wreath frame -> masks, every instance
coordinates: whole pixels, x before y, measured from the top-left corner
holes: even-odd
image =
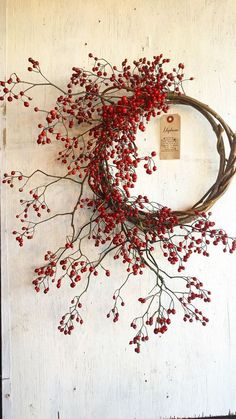
[[[222,196],[226,191],[236,171],[236,135],[229,126],[218,113],[202,102],[184,94],[171,93],[167,93],[166,101],[168,105],[179,105],[190,106],[196,110],[209,122],[216,137],[216,148],[219,155],[219,166],[217,176],[215,181],[203,196],[193,205],[189,209],[172,211],[173,216],[177,217],[180,225],[190,222],[198,217],[199,213],[209,211],[212,207]],[[136,219],[132,218],[131,220],[135,225],[139,225],[139,219],[143,222],[146,214],[140,210]],[[228,158],[226,155],[226,150],[224,142],[224,133],[228,141],[229,151]],[[101,175],[105,173],[104,166],[101,164]],[[105,93],[114,88],[107,88],[104,93]],[[97,194],[101,197],[103,196],[103,191]],[[131,93],[133,89],[126,89]],[[151,213],[155,218],[155,211]],[[109,183],[107,179],[105,183]]]

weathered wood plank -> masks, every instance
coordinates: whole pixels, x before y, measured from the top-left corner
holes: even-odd
[[[9,312],[10,308],[9,299],[10,294],[7,271],[7,264],[6,233],[6,190],[1,188],[2,184],[0,187],[0,204],[1,208],[0,212],[1,228],[1,249],[0,247],[1,255],[1,319],[2,361],[1,388],[2,400],[2,406],[4,414],[4,417],[11,419],[11,381],[10,358],[10,333]],[[6,0],[2,0],[0,3],[0,79],[5,79],[6,75]],[[1,174],[3,173],[5,165],[6,126],[6,114],[5,103],[1,102],[0,107],[0,148]]]

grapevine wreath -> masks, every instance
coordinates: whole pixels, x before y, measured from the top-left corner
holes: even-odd
[[[138,299],[144,307],[143,314],[133,319],[130,326],[134,329],[134,335],[130,342],[139,354],[141,343],[149,340],[149,329],[159,336],[165,333],[178,306],[182,307],[185,321],[197,320],[205,326],[208,320],[197,305],[199,301],[210,302],[210,294],[198,278],[184,275],[185,264],[193,253],[209,257],[209,246],[221,244],[224,252],[232,253],[236,248],[236,240],[217,228],[211,218],[210,208],[224,193],[236,170],[236,136],[220,116],[206,105],[186,95],[183,90],[184,66],[181,62],[172,72],[167,71],[169,60],[155,55],[152,61],[142,58],[130,65],[124,60],[120,69],[106,61],[88,54],[93,61],[91,71],[75,67],[66,90],[53,84],[43,75],[38,61],[30,58],[28,70],[38,74],[43,80],[39,82],[22,81],[14,72],[6,82],[2,81],[2,100],[22,102],[28,108],[32,99],[28,96],[30,91],[37,86],[52,86],[60,92],[53,109],[47,111],[34,107],[35,112],[46,112],[46,122],[38,124],[39,132],[37,143],[44,146],[56,140],[59,148],[58,160],[64,167],[64,175],[52,175],[38,169],[28,176],[16,170],[4,175],[3,182],[13,187],[16,181],[22,182],[18,191],[23,192],[32,177],[43,177],[43,182],[29,191],[29,195],[20,200],[23,210],[17,216],[21,224],[20,230],[13,232],[19,245],[23,246],[24,239],[32,239],[38,226],[44,222],[51,222],[59,217],[68,217],[68,235],[57,250],[46,252],[42,266],[35,269],[34,287],[38,293],[41,289],[46,294],[54,284],[58,289],[67,284],[79,290],[73,299],[67,313],[63,315],[58,328],[66,335],[70,335],[76,323],[83,324],[81,313],[83,298],[97,275],[103,271],[108,278],[111,274],[106,264],[110,254],[115,260],[122,261],[127,268],[127,275],[113,294],[113,307],[106,316],[116,322],[119,318],[119,308],[125,304],[122,295],[123,288],[130,278],[149,270],[153,277],[150,293]],[[150,156],[140,157],[135,137],[139,130],[144,131],[147,123],[153,118],[167,112],[171,104],[187,105],[195,109],[205,117],[211,126],[216,137],[216,145],[219,156],[219,169],[215,182],[200,200],[189,209],[181,211],[174,211],[141,195],[133,196],[132,191],[137,180],[136,170],[139,164],[143,165],[148,176],[157,170],[154,159],[157,153],[153,151]],[[47,198],[51,188],[60,182],[66,186],[70,183],[76,184],[79,192],[74,202],[68,202],[64,212],[55,212],[48,207]],[[158,261],[162,254],[171,265],[177,265],[176,274],[172,276],[161,268]],[[83,242],[89,239],[98,251],[97,256],[94,260],[84,251]],[[87,210],[88,220],[79,225],[77,216],[83,208]],[[92,192],[92,197],[88,196],[88,186]]]

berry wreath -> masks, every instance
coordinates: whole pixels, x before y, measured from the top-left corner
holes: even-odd
[[[23,210],[17,217],[22,225],[21,230],[13,232],[19,245],[23,246],[24,238],[32,239],[41,222],[52,222],[58,217],[67,217],[69,232],[61,246],[55,251],[46,251],[43,265],[35,269],[36,276],[32,281],[36,291],[44,290],[45,295],[54,283],[58,289],[68,282],[71,288],[78,287],[79,292],[72,300],[68,312],[63,315],[58,328],[66,335],[71,335],[75,322],[83,324],[81,315],[82,299],[98,274],[104,272],[108,278],[111,274],[104,264],[111,256],[116,260],[120,259],[127,267],[127,274],[113,295],[113,306],[106,316],[112,318],[115,323],[118,319],[120,307],[125,305],[122,292],[131,276],[142,275],[145,269],[149,269],[153,277],[151,292],[137,300],[146,307],[143,314],[133,319],[131,325],[135,333],[129,344],[135,344],[135,352],[139,353],[141,343],[149,340],[149,326],[159,336],[166,332],[178,305],[182,307],[185,321],[198,320],[205,326],[209,320],[196,305],[197,301],[210,302],[210,294],[198,278],[183,275],[184,265],[193,253],[209,257],[208,246],[221,244],[224,252],[236,250],[236,240],[228,236],[224,230],[216,228],[208,210],[224,193],[236,170],[236,136],[222,118],[206,105],[186,95],[183,88],[184,76],[184,64],[180,64],[170,72],[164,70],[169,61],[161,55],[153,57],[153,61],[142,58],[130,65],[124,59],[120,70],[107,61],[88,54],[93,60],[91,71],[75,67],[65,90],[48,80],[42,72],[38,61],[30,58],[28,70],[42,76],[42,82],[22,81],[14,72],[7,81],[0,81],[3,93],[0,99],[10,102],[17,100],[28,107],[32,98],[28,96],[29,91],[38,86],[54,86],[60,93],[54,108],[48,111],[34,107],[35,112],[46,112],[46,123],[37,125],[40,130],[37,140],[38,145],[46,145],[55,140],[60,148],[57,160],[63,165],[65,174],[55,176],[37,168],[30,176],[14,170],[4,175],[3,182],[13,187],[17,180],[24,183],[18,190],[23,193],[32,177],[43,176],[43,183],[29,190],[29,196],[20,200]],[[150,119],[167,112],[170,104],[179,104],[192,107],[202,114],[210,124],[216,136],[216,145],[219,156],[219,168],[216,181],[200,200],[189,209],[181,211],[174,211],[155,202],[151,202],[145,195],[132,196],[131,192],[137,180],[136,169],[142,161],[147,174],[151,175],[157,168],[154,161],[156,151],[149,156],[140,157],[136,141],[137,130],[144,131]],[[60,182],[76,184],[80,191],[74,203],[64,202],[66,209],[62,212],[51,211],[46,201],[52,186]],[[162,254],[169,263],[177,266],[178,273],[172,276],[161,268],[158,259]],[[83,242],[91,239],[99,252],[94,260],[84,251]],[[88,219],[79,226],[77,216],[83,207],[87,209]],[[91,198],[88,194],[88,185],[93,194]]]

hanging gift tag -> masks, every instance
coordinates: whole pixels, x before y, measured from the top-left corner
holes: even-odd
[[[180,115],[176,114],[172,114],[170,115],[162,115],[160,123],[160,159],[166,160],[173,159],[180,159]]]

